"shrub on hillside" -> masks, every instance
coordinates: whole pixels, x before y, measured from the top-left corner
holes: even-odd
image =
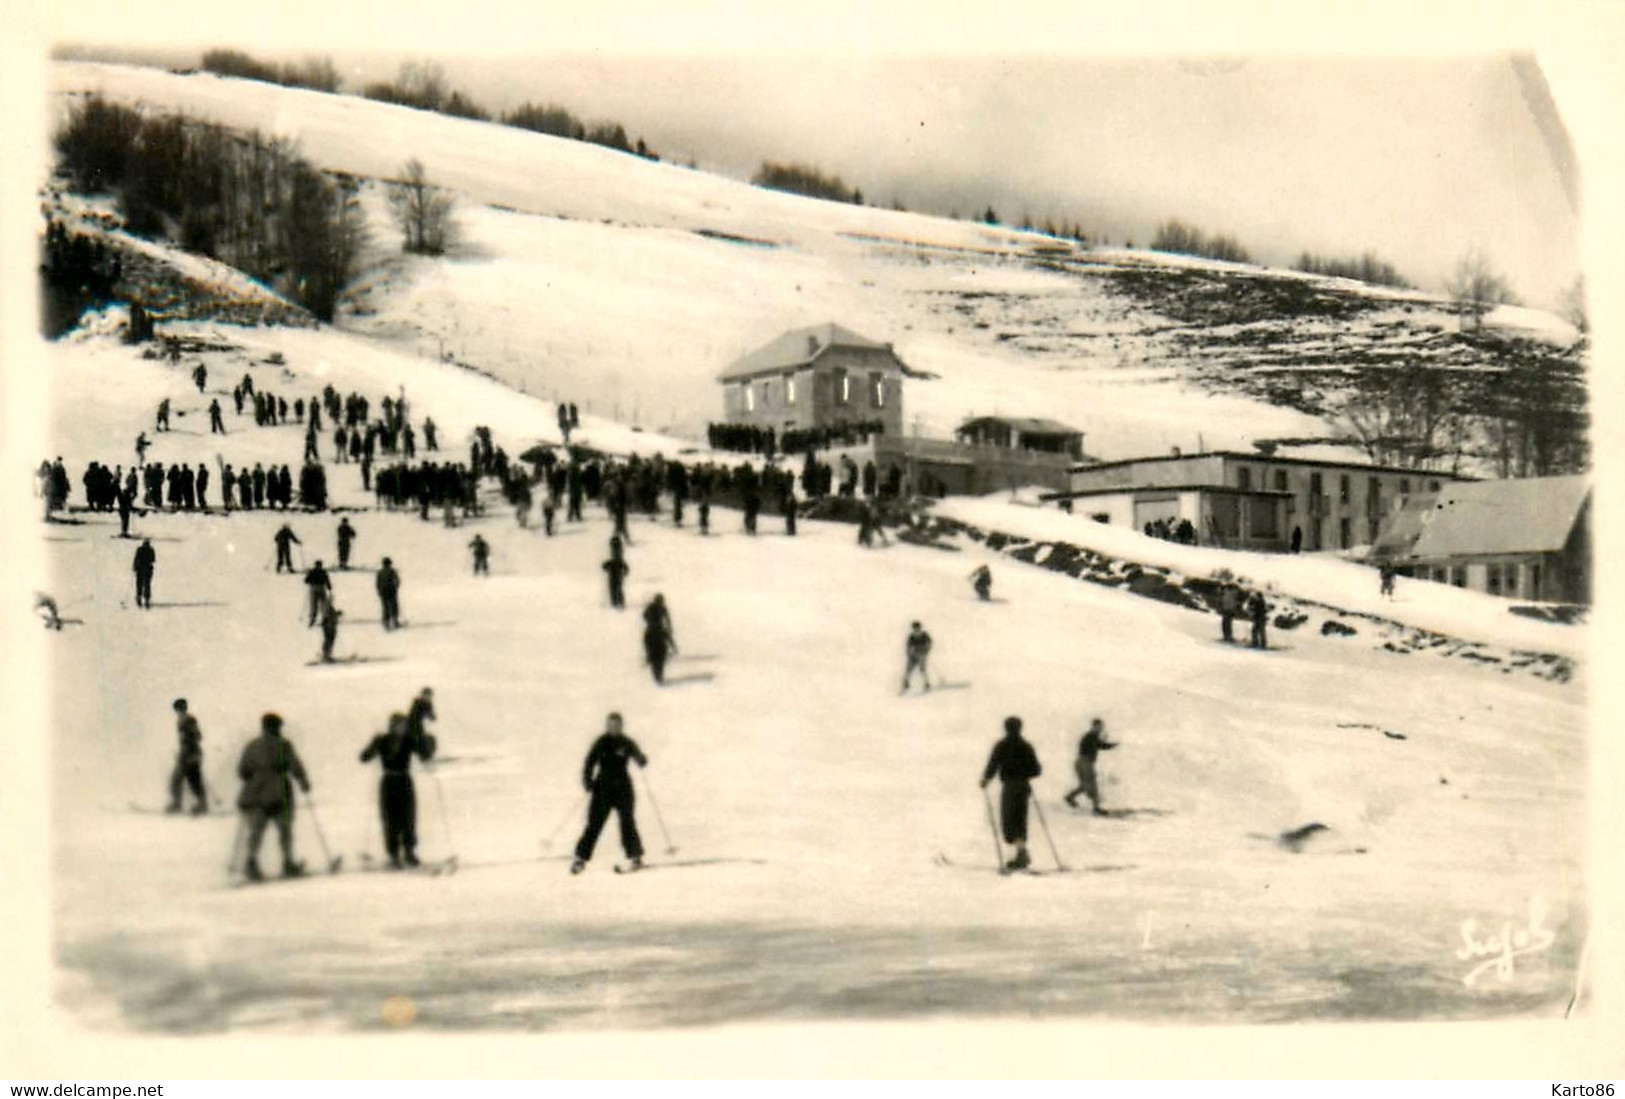
[[[1379,285],[1411,290],[1412,285],[1389,263],[1369,251],[1358,257],[1322,257],[1305,251],[1300,256],[1296,264],[1297,269],[1304,272],[1359,281],[1374,285]]]
[[[828,176],[814,166],[764,161],[751,180],[752,184],[760,187],[804,195],[810,197],[846,203],[861,204],[862,198],[860,191],[848,188],[839,176]]]
[[[1196,227],[1188,225],[1176,219],[1169,219],[1160,225],[1150,245],[1151,250],[1243,263],[1251,262],[1251,255],[1235,238],[1227,235],[1208,236]]]

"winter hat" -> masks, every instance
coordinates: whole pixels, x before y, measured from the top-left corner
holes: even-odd
[[[262,731],[267,732],[279,732],[283,724],[283,720],[277,713],[269,712],[262,716]]]
[[[1022,728],[1022,720],[1018,717],[1012,716],[1007,718],[1004,723],[1004,727],[1006,734],[1012,735],[1019,734]]]
[[[184,712],[187,708],[187,700],[183,698],[178,698],[173,701],[172,708],[177,712]]]

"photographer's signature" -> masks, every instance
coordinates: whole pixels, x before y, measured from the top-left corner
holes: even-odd
[[[1509,921],[1502,923],[1498,932],[1481,936],[1477,919],[1465,919],[1460,926],[1462,946],[1454,955],[1461,960],[1483,959],[1464,976],[1463,983],[1472,988],[1480,975],[1492,969],[1502,982],[1509,981],[1514,974],[1514,959],[1549,949],[1556,940],[1555,933],[1544,926],[1548,908],[1543,898],[1538,894],[1530,899],[1528,926],[1518,927]]]

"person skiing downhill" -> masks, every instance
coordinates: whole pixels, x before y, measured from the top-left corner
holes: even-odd
[[[292,877],[304,874],[304,867],[293,856],[293,821],[295,809],[291,781],[296,781],[307,796],[311,790],[311,784],[297,752],[281,735],[282,718],[274,712],[262,716],[262,734],[246,746],[239,762],[238,774],[243,784],[238,801],[247,831],[247,842],[244,875],[250,881],[261,881],[264,877],[258,862],[258,851],[267,824],[275,822],[283,857],[283,876]]]
[[[992,576],[988,566],[983,564],[973,571],[970,577],[979,600],[984,601],[989,601],[991,597]]]
[[[343,517],[337,530],[337,542],[339,558],[339,563],[338,567],[342,570],[347,570],[352,545],[356,536],[355,530],[346,517]]]
[[[322,642],[320,659],[324,664],[333,662],[332,652],[337,636],[339,620],[343,612],[337,608],[330,597],[324,600],[319,619],[322,633]]]
[[[984,790],[996,775],[1001,781],[1000,820],[1004,842],[1015,847],[1015,855],[1005,865],[1006,870],[1021,870],[1031,865],[1031,859],[1027,849],[1027,812],[1031,794],[1031,780],[1041,774],[1042,769],[1032,745],[1021,736],[1022,720],[1013,716],[1006,719],[1004,724],[1005,736],[994,745],[980,782]]]
[[[136,602],[139,607],[150,609],[152,605],[152,579],[155,568],[156,554],[149,539],[144,539],[134,554],[133,566],[136,582]]]
[[[661,594],[657,593],[644,610],[645,631],[642,639],[646,657],[656,683],[663,685],[664,668],[669,655],[676,648],[670,614]]]
[[[165,811],[172,814],[182,812],[183,786],[189,786],[195,799],[192,815],[201,815],[207,812],[207,797],[202,774],[202,735],[196,719],[189,713],[187,699],[182,698],[174,700],[173,709],[177,716],[178,751],[175,766],[169,783],[170,801]]]
[[[410,772],[411,756],[416,755],[426,763],[433,757],[436,746],[433,736],[412,728],[406,715],[397,713],[390,715],[387,732],[377,734],[359,756],[361,763],[378,758],[383,770],[379,787],[379,808],[385,847],[392,868],[415,867],[420,864],[415,852],[417,844],[415,787]]]
[[[392,630],[400,627],[398,594],[400,586],[400,578],[389,557],[383,558],[375,579],[375,585],[380,601],[380,611],[381,623],[386,630]]]
[[[1096,718],[1091,721],[1088,731],[1080,741],[1077,758],[1074,763],[1074,769],[1079,781],[1078,786],[1063,798],[1070,807],[1077,808],[1077,798],[1080,793],[1089,798],[1094,815],[1104,816],[1108,813],[1101,807],[1096,768],[1096,758],[1099,752],[1116,748],[1118,743],[1107,740],[1102,719]]]
[[[286,569],[290,574],[296,571],[292,560],[291,549],[292,544],[302,544],[289,525],[285,524],[274,534],[274,540],[276,551],[276,565],[275,572],[279,574]]]
[[[324,606],[332,603],[332,585],[322,561],[317,559],[303,578],[309,594],[309,620],[306,628],[314,627],[321,616]]]
[[[571,874],[579,874],[591,858],[597,841],[612,810],[618,816],[623,849],[634,870],[642,867],[643,848],[634,817],[634,791],[628,768],[629,762],[635,761],[640,768],[648,766],[648,760],[635,742],[623,733],[623,722],[620,714],[612,712],[607,716],[605,732],[592,744],[583,767],[583,785],[590,794],[587,824],[575,848]]]
[[[925,691],[931,691],[931,685],[928,672],[928,659],[932,644],[932,640],[919,621],[911,623],[911,630],[906,641],[905,650],[907,663],[900,693],[906,693],[910,685],[914,671],[919,670]]]

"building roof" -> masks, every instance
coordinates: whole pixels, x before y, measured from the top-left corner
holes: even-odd
[[[1469,479],[1461,475],[1437,470],[1356,462],[1343,462],[1326,459],[1301,458],[1250,452],[1216,450],[1191,453],[1156,455],[1074,466],[1073,472],[1090,472],[1145,463],[1174,462],[1210,458],[1221,458],[1251,462],[1258,462],[1338,469],[1356,469],[1408,475],[1453,482]]]
[[[956,434],[964,433],[974,426],[985,423],[997,423],[1006,425],[1026,435],[1041,436],[1081,436],[1083,432],[1066,424],[1047,419],[1000,416],[979,416],[967,420],[956,430]]]
[[[1213,494],[1276,499],[1289,499],[1294,495],[1290,492],[1259,489],[1242,489],[1237,487],[1207,483],[1145,486],[1122,486],[1052,492],[1041,495],[1040,499],[1047,501],[1114,495],[1140,495],[1173,493],[1194,491]]]
[[[1579,516],[1591,493],[1589,479],[1584,475],[1487,481],[1446,485],[1431,501],[1416,505],[1419,533],[1406,556],[1420,559],[1518,553],[1559,552],[1569,540]]]
[[[719,375],[719,380],[732,381],[807,365],[830,347],[870,350],[891,350],[890,345],[869,339],[832,322],[819,325],[791,330],[737,360]]]

